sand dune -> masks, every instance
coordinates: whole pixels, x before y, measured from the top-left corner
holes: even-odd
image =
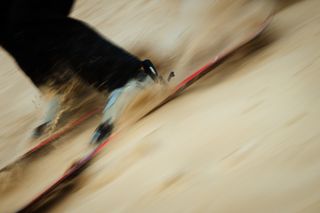
[[[271,6],[271,1],[200,1],[121,1],[96,0],[92,1],[79,0],[72,15],[88,22],[109,38],[142,57],[149,56],[157,62],[162,74],[175,69],[178,81],[183,76],[205,62],[217,52],[231,45],[256,26],[274,8],[277,12],[270,27],[260,39],[218,69],[215,74],[211,74],[189,89],[186,93],[132,126],[126,132],[119,135],[88,169],[78,181],[74,190],[47,211],[54,212],[320,212],[320,166],[319,162],[320,116],[320,88],[319,84],[320,52],[320,18],[318,14],[320,2],[316,0],[294,1],[278,1]],[[6,186],[0,194],[0,212],[13,212],[22,206],[68,167],[72,161],[89,149],[87,141],[99,120],[97,116],[34,159],[18,164],[16,168],[1,174]],[[5,53],[1,52],[0,78],[1,116],[0,152],[1,166],[13,160],[29,145],[28,136],[37,122],[42,108],[40,95]]]

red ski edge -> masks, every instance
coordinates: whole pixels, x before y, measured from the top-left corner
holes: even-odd
[[[22,156],[24,157],[28,156],[31,154],[39,150],[50,143],[54,141],[55,141],[63,136],[75,127],[87,120],[94,115],[99,113],[102,110],[99,108],[92,111],[86,113],[82,115],[77,119],[75,120],[60,131],[57,132],[45,139],[32,148]]]
[[[19,158],[15,161],[11,163],[10,163],[1,169],[0,172],[7,169],[8,168],[18,161],[26,158],[30,156],[34,153],[41,150],[42,149],[53,142],[56,141],[65,135],[88,119],[102,111],[102,108],[98,108],[88,112],[87,112],[82,115],[78,118],[66,126],[62,128],[63,129],[59,131],[55,133],[54,133],[41,141],[31,148]]]

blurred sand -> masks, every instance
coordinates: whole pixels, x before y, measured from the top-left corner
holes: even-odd
[[[320,4],[318,0],[299,1],[276,1],[277,13],[269,29],[257,44],[248,48],[246,57],[236,57],[218,69],[218,73],[210,75],[192,87],[189,91],[134,125],[125,133],[119,135],[88,169],[70,194],[52,207],[51,212],[320,212],[320,161],[319,156],[320,120],[320,57],[320,18],[319,14]],[[137,0],[133,1],[79,0],[73,14],[97,27],[100,32],[141,57],[150,55],[159,64],[163,73],[173,70],[177,72],[177,80],[195,68],[254,28],[270,11],[269,1],[200,1],[149,1]],[[98,116],[34,159],[17,165],[17,175],[12,175],[15,171],[7,171],[12,176],[7,188],[0,194],[0,212],[13,212],[23,205],[67,168],[72,161],[89,149],[86,143],[98,121]],[[17,69],[8,56],[1,52],[0,78],[1,116],[0,153],[1,165],[9,161],[27,146],[27,137],[36,121],[41,107],[39,95],[29,82]]]
[[[0,52],[0,98],[1,102],[0,106],[1,110],[0,117],[0,168],[1,168],[21,154],[27,146],[28,136],[31,134],[32,128],[36,126],[38,118],[41,116],[41,106],[43,106],[39,93],[33,85],[15,65],[12,60],[2,49]]]

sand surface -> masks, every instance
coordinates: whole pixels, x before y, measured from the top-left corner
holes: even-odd
[[[83,174],[72,191],[47,210],[51,212],[266,212],[320,212],[320,83],[320,2],[316,0],[299,1],[278,1],[273,5],[276,13],[271,25],[260,39],[230,60],[213,73],[193,86],[184,94],[118,135]],[[102,34],[141,57],[149,57],[154,60],[163,74],[175,69],[177,75],[176,82],[220,51],[236,43],[257,26],[271,10],[271,1],[193,1],[142,1],[79,0],[75,6],[73,16],[81,19],[96,27]],[[12,168],[1,173],[0,212],[14,212],[24,205],[62,173],[75,160],[91,149],[87,141],[99,121],[99,115],[95,117],[33,158],[18,163]],[[39,121],[44,105],[39,92],[5,52],[0,51],[0,168],[18,158],[30,145],[30,134]],[[130,118],[130,113],[126,113],[123,123]]]

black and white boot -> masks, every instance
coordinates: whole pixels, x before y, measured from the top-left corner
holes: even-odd
[[[105,107],[103,111],[103,117],[101,123],[97,128],[94,133],[92,138],[91,143],[98,143],[102,141],[102,140],[110,135],[113,129],[115,123],[122,113],[127,105],[133,100],[140,91],[149,86],[155,83],[161,83],[162,79],[155,67],[150,60],[146,60],[142,62],[141,72],[137,76],[126,83],[123,87],[113,90],[109,96]]]

